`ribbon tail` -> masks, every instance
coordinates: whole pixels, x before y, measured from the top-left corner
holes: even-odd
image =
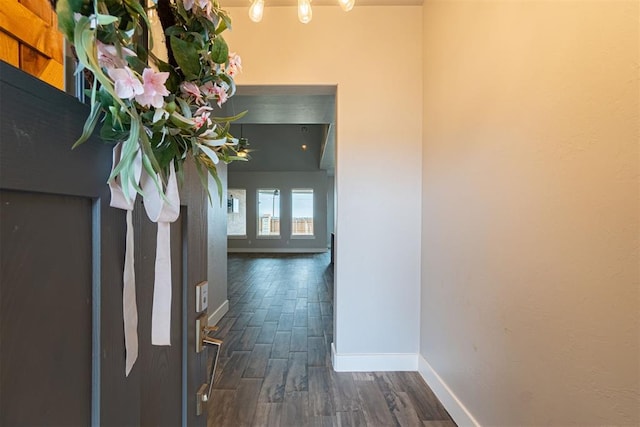
[[[138,321],[138,316],[136,300],[134,260],[134,233],[132,217],[132,211],[127,209],[126,218],[127,227],[123,279],[124,286],[123,289],[123,312],[125,343],[126,352],[125,365],[125,371],[127,377],[129,375],[138,356],[138,335],[137,331]]]
[[[171,305],[171,280],[170,227],[170,222],[158,222],[154,289],[153,297],[152,320],[152,345],[170,345]]]

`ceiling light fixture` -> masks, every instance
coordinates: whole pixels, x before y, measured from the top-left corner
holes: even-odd
[[[298,18],[301,23],[306,24],[310,22],[312,18],[312,11],[310,3],[310,0],[298,0]]]
[[[352,10],[355,4],[355,0],[338,0],[338,2],[343,10],[346,12]]]
[[[253,0],[252,4],[249,9],[249,16],[252,21],[257,23],[261,21],[263,16],[264,6],[264,0]]]
[[[298,0],[298,18],[301,23],[306,24],[310,22],[312,18],[311,0]],[[251,0],[252,2],[248,12],[251,20],[257,23],[262,20],[265,5],[263,0]],[[341,8],[346,12],[352,10],[355,4],[355,0],[337,0]]]

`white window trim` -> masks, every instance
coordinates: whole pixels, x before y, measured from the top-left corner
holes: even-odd
[[[314,235],[300,235],[302,234],[294,235],[292,233],[291,238],[291,239],[298,240],[312,240],[316,239],[316,236]]]

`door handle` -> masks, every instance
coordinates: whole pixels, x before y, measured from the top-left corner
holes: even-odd
[[[220,351],[223,340],[209,336],[209,332],[213,332],[219,329],[215,326],[207,326],[206,321],[202,321],[202,315],[198,324],[196,349],[199,353],[206,346],[215,346],[217,349],[212,363],[211,372],[207,383],[203,384],[198,391],[196,401],[197,405],[196,410],[196,415],[201,415],[203,404],[209,401],[211,394]],[[206,318],[206,313],[204,317]]]

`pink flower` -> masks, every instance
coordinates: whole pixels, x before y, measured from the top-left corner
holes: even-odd
[[[137,95],[140,95],[145,91],[139,79],[135,76],[130,68],[125,67],[123,68],[118,68],[108,69],[109,76],[115,82],[114,88],[117,96],[122,99],[130,99]]]
[[[200,88],[201,92],[207,99],[216,98],[218,99],[217,103],[219,107],[228,100],[228,95],[225,88],[216,84],[215,85],[211,82],[207,82],[202,86]]]
[[[213,98],[216,94],[213,83],[210,81],[201,86],[200,89],[201,93],[207,98]]]
[[[127,65],[126,57],[132,56],[136,56],[135,52],[125,47],[121,47],[121,51],[122,57],[119,56],[116,46],[105,44],[99,41],[96,41],[98,57],[98,62],[101,67],[108,69],[126,67]]]
[[[188,11],[196,12],[196,8],[193,6],[197,6],[197,9],[201,10],[203,15],[212,22],[216,22],[212,14],[212,2],[209,0],[183,0],[184,9]]]
[[[211,107],[207,106],[201,106],[196,110],[195,115],[201,115],[208,112],[213,110]]]
[[[214,85],[213,89],[218,99],[217,105],[220,107],[227,101],[228,95],[224,88],[221,87],[217,85]]]
[[[188,97],[193,97],[197,104],[203,104],[204,102],[201,95],[200,90],[197,85],[191,82],[183,82],[180,86],[181,92]]]
[[[211,4],[210,0],[183,0],[183,3],[185,10],[192,10],[194,5],[196,5],[202,10],[207,12],[207,14],[210,13],[211,9]]]
[[[201,115],[194,117],[194,126],[197,131],[199,129],[206,124],[211,124],[211,120],[209,119],[210,113],[208,112],[203,112]]]
[[[145,68],[142,75],[144,92],[134,98],[141,106],[146,107],[152,106],[156,108],[160,108],[164,105],[164,101],[163,97],[170,94],[166,88],[165,83],[169,76],[169,72],[155,72],[150,68]]]
[[[226,73],[232,77],[238,73],[242,71],[242,64],[241,57],[235,53],[233,52],[229,54],[228,61],[228,65],[226,68]]]
[[[208,106],[202,106],[196,110],[194,120],[194,126],[196,130],[201,128],[204,124],[211,125],[211,120],[209,119],[210,115],[210,111],[212,111],[212,108]]]
[[[204,14],[211,22],[215,22],[215,20],[213,16],[212,15],[212,4],[211,0],[197,0],[198,4],[200,8],[204,13]]]

